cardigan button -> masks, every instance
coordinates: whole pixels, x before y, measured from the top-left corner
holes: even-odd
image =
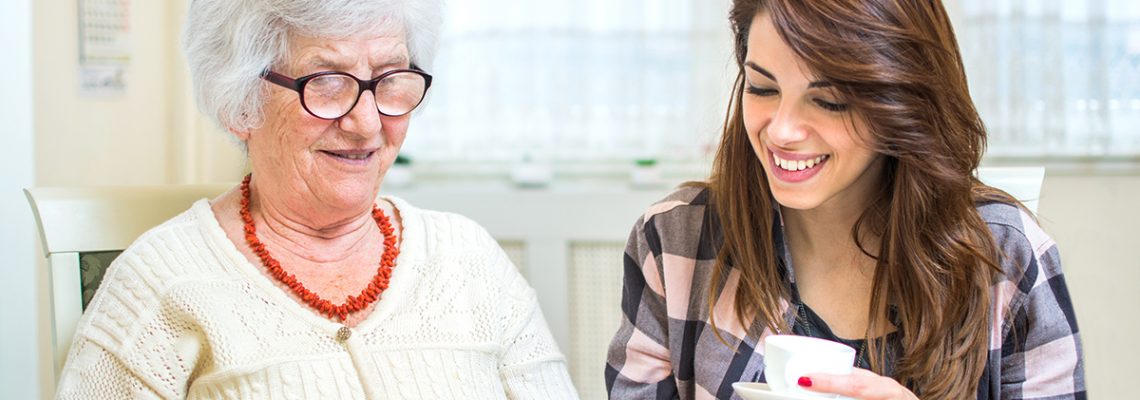
[[[342,326],[336,333],[336,340],[339,342],[344,342],[348,340],[352,335],[352,330],[346,326]]]

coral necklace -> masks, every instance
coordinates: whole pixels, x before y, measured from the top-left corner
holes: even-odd
[[[242,196],[240,213],[244,224],[245,239],[252,251],[258,256],[269,273],[279,281],[287,286],[306,303],[323,314],[331,318],[335,316],[341,321],[345,320],[347,315],[364,309],[380,298],[382,293],[388,288],[392,269],[399,252],[397,248],[394,232],[389,219],[378,207],[374,205],[372,215],[383,235],[385,249],[376,274],[366,288],[358,296],[349,296],[343,304],[336,305],[312,292],[296,279],[295,275],[287,272],[281,268],[280,263],[271,256],[265,246],[257,238],[255,225],[249,210],[250,204],[250,185],[251,175],[247,175],[241,185]]]

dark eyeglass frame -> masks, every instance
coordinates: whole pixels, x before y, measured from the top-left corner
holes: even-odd
[[[267,68],[261,72],[260,77],[272,83],[297,92],[302,106],[310,115],[323,120],[333,120],[341,118],[351,112],[357,104],[362,94],[366,91],[374,92],[379,82],[388,77],[400,73],[414,73],[424,77],[424,89],[419,101],[406,112],[399,114],[389,114],[379,110],[379,103],[377,99],[377,111],[383,116],[396,117],[406,115],[416,108],[422,103],[432,83],[432,76],[413,65],[409,68],[388,71],[370,80],[362,80],[351,74],[340,71],[322,71],[297,78],[293,78],[273,71]],[[330,75],[341,75],[346,76],[357,82],[359,86],[359,90],[351,106],[343,113],[335,117],[327,118],[318,115],[308,108],[305,101],[304,88],[313,79]]]

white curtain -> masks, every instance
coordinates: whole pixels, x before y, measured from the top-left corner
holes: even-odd
[[[432,73],[435,77],[428,102],[414,119],[404,150],[415,162],[512,163],[527,159],[546,162],[616,162],[644,158],[687,161],[705,157],[716,138],[723,98],[730,91],[722,77],[731,57],[727,20],[727,2],[700,0],[563,0],[451,0],[441,47]]]
[[[973,97],[990,131],[989,156],[1045,158],[1093,158],[1134,157],[1140,154],[1140,44],[1140,3],[1133,0],[958,0],[960,8],[955,22]]]
[[[648,157],[667,162],[706,163],[716,144],[731,84],[731,41],[727,19],[728,1],[688,0],[450,0],[441,50],[431,73],[436,77],[428,102],[414,119],[404,151],[420,165],[456,164],[493,169],[523,160],[570,164],[611,165]],[[968,74],[972,95],[990,131],[989,157],[1072,158],[1137,158],[1140,147],[1140,0],[958,0],[949,2]]]

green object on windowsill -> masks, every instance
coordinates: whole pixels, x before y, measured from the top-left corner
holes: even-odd
[[[657,164],[657,160],[652,158],[646,158],[642,159],[636,159],[635,161],[635,165],[639,167],[651,167],[656,165]]]

